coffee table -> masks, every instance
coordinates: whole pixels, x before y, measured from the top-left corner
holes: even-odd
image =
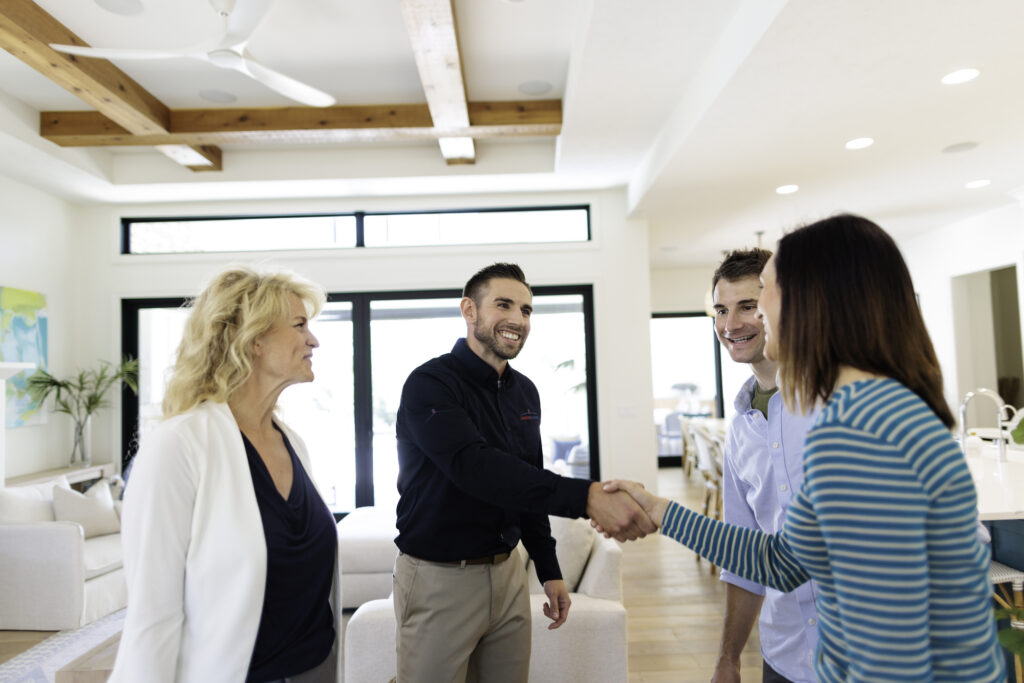
[[[119,631],[112,636],[66,665],[55,673],[55,683],[104,683],[108,680],[113,668],[121,635]]]

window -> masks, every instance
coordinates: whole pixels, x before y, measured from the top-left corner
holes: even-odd
[[[286,250],[340,248],[350,248],[356,246],[356,220],[353,215],[327,216],[250,217],[165,220],[125,219],[122,233],[123,253],[140,254]]]
[[[485,244],[498,243],[541,243],[585,241],[589,239],[588,212],[585,208],[546,210],[366,215],[364,225],[365,247]]]
[[[585,206],[394,213],[366,213],[315,215],[163,218],[122,218],[122,254],[154,254],[241,251],[249,252],[308,249],[331,249],[519,243],[583,242],[590,240],[589,209]]]
[[[449,351],[457,338],[466,335],[457,291],[333,295],[322,313],[310,325],[321,344],[314,354],[315,382],[293,386],[281,394],[279,409],[283,420],[296,429],[308,446],[314,476],[331,509],[340,514],[362,505],[394,506],[397,501],[397,455],[394,425],[403,384],[410,371],[426,360]],[[591,286],[535,287],[530,338],[521,355],[511,363],[535,382],[542,398],[542,431],[546,465],[568,476],[599,479]],[[140,396],[124,393],[122,427],[129,458],[134,452],[135,434],[143,435],[160,420],[164,381],[182,333],[187,310],[182,308],[183,299],[131,299],[122,301],[123,351],[140,359]]]
[[[682,455],[683,441],[679,418],[710,417],[720,415],[718,375],[719,356],[714,335],[713,320],[702,313],[676,315],[656,314],[651,321],[652,384],[654,395],[654,421],[658,434],[659,458],[677,458]]]
[[[659,458],[678,458],[682,453],[682,436],[677,423],[678,418],[707,417],[723,417],[728,420],[735,415],[734,400],[742,385],[753,374],[748,364],[733,362],[727,353],[723,353],[714,331],[714,320],[703,312],[654,314],[651,321],[652,381],[654,396],[654,422],[658,435]]]

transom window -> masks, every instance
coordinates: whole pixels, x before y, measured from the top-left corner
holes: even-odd
[[[158,254],[238,251],[251,252],[291,250],[437,246],[574,242],[587,242],[590,238],[589,210],[587,206],[418,212],[357,212],[349,214],[307,214],[303,215],[160,218],[122,218],[122,254]]]

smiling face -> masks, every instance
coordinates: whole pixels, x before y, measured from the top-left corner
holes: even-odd
[[[461,303],[462,314],[467,323],[467,343],[476,354],[501,374],[508,360],[516,357],[523,347],[530,330],[530,317],[532,313],[532,295],[527,286],[516,280],[501,278],[493,278],[482,287],[476,300],[465,296]]]
[[[314,377],[312,366],[312,351],[320,344],[309,329],[306,309],[302,300],[294,294],[289,297],[288,309],[274,324],[271,329],[257,340],[254,364],[254,375],[263,381],[286,386],[297,383],[313,381]]]
[[[776,280],[775,260],[773,256],[767,263],[761,274],[762,291],[758,303],[758,316],[763,322],[765,337],[764,356],[773,361],[778,361],[778,341],[779,321],[781,310],[781,293]]]
[[[765,341],[764,326],[757,314],[758,304],[761,288],[759,280],[756,276],[749,276],[733,281],[720,279],[714,288],[713,299],[715,314],[715,330],[719,340],[735,363],[757,363],[763,360]]]

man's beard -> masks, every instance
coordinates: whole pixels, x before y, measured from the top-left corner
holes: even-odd
[[[519,344],[511,351],[504,347],[497,337],[497,333],[492,329],[487,331],[477,324],[473,330],[474,337],[493,353],[498,357],[504,360],[510,360],[515,358],[521,350],[524,342],[521,335]]]

